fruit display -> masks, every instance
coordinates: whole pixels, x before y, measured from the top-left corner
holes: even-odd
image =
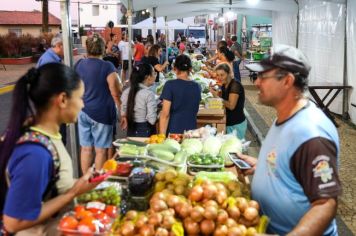
[[[58,226],[58,230],[64,235],[107,235],[111,228],[111,224],[113,223],[115,219],[118,215],[117,207],[112,205],[107,205],[100,203],[93,204],[87,204],[86,206],[82,205],[77,205],[74,207],[74,211],[66,213],[61,219]]]
[[[189,177],[182,176],[178,173],[170,170],[155,176],[156,182],[155,188],[156,192],[151,197],[149,210],[145,212],[129,211],[123,218],[116,221],[113,227],[113,234],[118,235],[175,235],[179,236],[188,235],[232,235],[251,236],[257,233],[264,233],[266,229],[268,221],[268,217],[259,215],[259,204],[255,201],[239,195],[234,196],[236,189],[240,188],[240,184],[237,180],[233,180],[226,183],[222,182],[213,182],[209,180],[197,181],[190,188]],[[178,194],[175,190],[175,181],[180,181],[179,186],[183,188]]]
[[[168,136],[169,139],[173,139],[179,142],[181,142],[183,137],[183,135],[181,134],[174,133],[170,133]]]
[[[121,199],[119,190],[114,186],[111,186],[106,188],[100,189],[96,189],[89,192],[83,194],[78,197],[77,200],[80,203],[84,203],[96,201],[104,203],[108,205],[114,205],[116,206],[120,204],[120,199]]]
[[[223,100],[220,98],[207,98],[206,102],[205,103],[205,108],[208,109],[223,109],[224,105],[223,107]]]

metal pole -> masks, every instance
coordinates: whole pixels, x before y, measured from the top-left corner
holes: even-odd
[[[156,38],[156,33],[157,29],[156,24],[156,7],[153,7],[153,26],[152,33],[154,40],[154,44],[155,44],[157,43]]]
[[[79,0],[78,0],[77,4],[78,4],[77,8],[78,7],[77,11],[78,9],[78,37],[80,40],[80,4]]]
[[[299,4],[298,0],[295,0],[296,3],[298,7],[297,17],[297,21],[296,36],[296,48],[298,48],[299,42],[299,32],[300,16]]]
[[[132,39],[132,0],[128,0],[128,12],[127,10],[128,18],[128,36],[129,50],[128,67],[128,73],[129,77],[130,77],[132,70],[132,43],[131,45]]]
[[[62,35],[63,41],[64,61],[65,65],[72,67],[73,65],[73,57],[72,42],[71,27],[70,10],[69,12],[70,6],[70,0],[63,0],[60,2],[61,14],[61,19]],[[75,124],[70,124],[69,126],[70,150],[70,154],[72,158],[74,174],[74,178],[79,176],[79,165],[78,144],[76,134],[76,129]]]
[[[169,35],[167,34],[169,34],[168,25],[167,16],[164,17],[165,21],[165,31],[166,39],[165,37],[166,45],[166,54],[165,61],[168,61],[168,54],[169,42],[169,38],[168,40]],[[168,70],[168,67],[165,68],[167,68],[166,71]]]
[[[348,3],[347,5],[348,0],[346,0],[345,7],[345,25],[344,30],[345,34],[344,39],[344,66],[343,81],[343,85],[345,86],[349,85],[348,84],[347,76],[348,78],[347,71],[347,9]],[[342,115],[343,119],[348,119],[350,118],[348,113],[349,109],[348,104],[349,103],[348,98],[348,89],[344,89],[343,92],[343,102]]]

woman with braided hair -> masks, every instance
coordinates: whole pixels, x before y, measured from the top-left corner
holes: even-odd
[[[148,137],[155,133],[155,125],[157,117],[157,103],[155,99],[155,95],[150,88],[154,84],[156,77],[156,73],[153,67],[149,64],[141,64],[135,67],[134,66],[130,79],[130,87],[124,91],[122,96],[121,119],[121,126],[123,129],[127,129],[127,136],[134,137]]]
[[[0,169],[1,173],[0,192],[0,205],[2,217],[0,223],[3,235],[9,235],[13,233],[17,235],[56,235],[56,221],[52,216],[59,212],[77,196],[94,188],[96,184],[89,183],[88,179],[91,175],[91,169],[83,177],[76,181],[73,178],[72,162],[61,140],[61,136],[59,132],[60,125],[64,123],[72,123],[76,121],[79,112],[83,106],[83,100],[84,86],[79,77],[72,69],[64,65],[56,63],[50,63],[29,71],[17,81],[13,94],[13,102],[11,116],[8,126],[0,141]]]

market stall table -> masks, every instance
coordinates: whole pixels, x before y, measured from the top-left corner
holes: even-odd
[[[211,126],[216,128],[218,133],[225,132],[226,124],[226,119],[225,110],[223,109],[210,109],[201,108],[198,112],[197,117],[197,121],[198,127],[201,127],[207,125],[211,125]]]
[[[337,128],[339,126],[336,122],[334,117],[328,107],[330,106],[330,105],[341,91],[345,90],[346,93],[348,91],[347,90],[352,88],[352,86],[337,84],[326,83],[322,84],[315,84],[308,86],[309,91],[316,103],[331,120]],[[327,90],[327,92],[322,99],[319,95],[316,91],[317,90]],[[332,98],[328,99],[330,95],[331,97]]]

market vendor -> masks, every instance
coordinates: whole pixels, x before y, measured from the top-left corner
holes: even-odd
[[[141,61],[142,63],[146,63],[152,65],[155,70],[157,75],[156,76],[155,82],[159,82],[159,73],[164,71],[169,64],[169,63],[170,62],[166,61],[162,64],[159,63],[159,59],[161,54],[162,54],[162,50],[160,46],[156,44],[155,44],[151,46],[148,53],[148,57],[143,57]]]
[[[277,118],[271,127],[262,145],[258,160],[248,156],[242,155],[240,156],[254,167],[245,174],[254,174],[252,185],[252,198],[260,203],[262,213],[270,217],[268,233],[283,235],[338,235],[335,217],[337,210],[337,200],[341,193],[341,185],[338,174],[338,161],[340,149],[337,130],[329,118],[303,95],[308,85],[307,80],[311,66],[302,52],[298,49],[284,45],[280,45],[269,58],[255,64],[245,65],[249,70],[259,72],[255,84],[259,91],[259,100],[262,104],[276,108]]]
[[[90,170],[76,182],[73,178],[72,162],[61,140],[59,129],[61,124],[75,122],[83,105],[82,97],[84,92],[84,86],[79,77],[72,69],[64,65],[51,63],[42,66],[37,69],[32,68],[17,81],[14,91],[14,102],[12,106],[11,119],[0,142],[0,168],[1,174],[0,203],[2,218],[0,222],[2,229],[1,235],[8,235],[15,232],[17,236],[40,235],[57,235],[57,226],[56,219],[52,217],[61,210],[77,196],[94,188],[97,184],[89,183]]]
[[[122,99],[121,114],[121,128],[125,130],[127,129],[127,136],[132,137],[148,137],[155,133],[155,125],[157,117],[157,104],[154,92],[149,89],[155,83],[156,73],[151,65],[147,64],[141,64],[135,67],[134,66],[130,79],[130,87],[123,92],[121,99]]]
[[[192,69],[192,64],[190,58],[185,55],[178,55],[174,64],[174,70],[177,76],[177,79],[167,81],[164,86],[160,99],[163,101],[162,110],[160,114],[160,133],[164,134],[175,133],[182,133],[187,130],[197,129],[197,115],[201,98],[201,89],[198,84],[190,79],[190,73]]]
[[[245,94],[244,89],[241,83],[233,79],[232,74],[232,70],[230,65],[226,63],[220,63],[215,69],[216,74],[218,79],[222,82],[221,93],[221,97],[223,98],[223,102],[226,112],[226,134],[235,133],[240,140],[244,139],[247,128],[247,123],[246,118],[244,114],[244,110]],[[212,87],[210,87],[210,91],[214,97],[219,97],[220,95],[219,91],[217,91]]]

